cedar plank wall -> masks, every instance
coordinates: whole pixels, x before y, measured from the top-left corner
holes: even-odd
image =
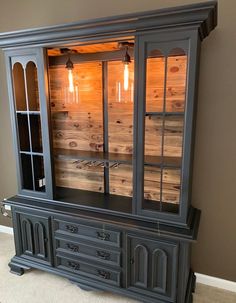
[[[53,127],[53,142],[54,148],[94,151],[103,151],[102,77],[102,62],[88,62],[90,63],[74,64],[74,74],[75,82],[79,88],[79,104],[68,104],[65,100],[65,93],[64,89],[67,85],[67,71],[64,66],[53,66],[49,67],[50,91],[50,97]],[[120,103],[118,99],[118,93],[117,82],[123,83],[123,65],[119,60],[108,63],[108,118],[109,140],[109,153],[132,154],[133,150],[133,98],[131,93],[133,80],[133,62],[129,65],[130,73],[130,83],[128,92],[121,90]],[[87,166],[83,163],[77,163],[73,160],[55,158],[55,173],[57,186],[75,188],[100,192],[104,192],[103,167]],[[166,95],[166,112],[183,112],[185,99],[186,65],[186,56],[169,57],[167,65],[168,69]],[[147,87],[146,93],[147,103],[147,111],[163,111],[164,89],[164,58],[152,58],[148,60]],[[165,119],[164,130],[164,156],[181,157],[182,151],[183,117],[169,117]],[[120,164],[118,168],[109,169],[110,193],[119,195],[132,196],[132,165]],[[145,150],[145,156],[156,156],[161,155],[162,133],[162,127],[163,119],[155,117],[146,117],[146,126],[145,133],[146,137]],[[177,169],[163,169],[163,189],[162,200],[171,203],[179,203],[180,176],[181,171]],[[161,174],[160,169],[148,165],[145,170],[145,199],[160,201],[160,182]]]
[[[79,104],[68,104],[65,100],[65,94],[64,89],[67,85],[67,71],[64,66],[54,67],[49,69],[51,108],[52,112],[53,134],[53,142],[54,148],[58,148],[93,151],[103,151],[103,123],[102,100],[102,66],[100,62],[76,65],[75,63],[74,68],[75,82],[79,82]],[[55,173],[57,186],[92,190],[100,192],[104,192],[103,179],[103,168],[99,167],[87,167],[84,163],[78,164],[73,160],[56,159],[55,164]]]

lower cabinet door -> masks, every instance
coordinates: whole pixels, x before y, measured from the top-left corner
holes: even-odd
[[[50,219],[44,215],[38,214],[29,214],[22,211],[13,211],[13,218],[14,228],[15,234],[16,248],[17,255],[30,259],[36,260],[43,263],[51,264],[50,237],[50,227],[49,223]]]
[[[174,242],[173,243],[169,242],[153,240],[149,240],[133,235],[127,235],[127,287],[137,292],[169,301],[174,303],[176,295],[177,272],[178,258],[178,244]]]

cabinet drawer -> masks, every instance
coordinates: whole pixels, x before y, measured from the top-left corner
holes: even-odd
[[[87,262],[83,261],[80,260],[82,259],[77,258],[73,258],[73,259],[70,257],[62,256],[58,253],[56,258],[57,264],[57,268],[69,271],[79,275],[98,280],[107,283],[118,286],[120,286],[120,271],[111,270],[101,266],[97,266]]]
[[[121,253],[117,251],[111,251],[110,249],[104,248],[103,248],[82,243],[75,242],[67,239],[66,240],[60,237],[56,237],[56,251],[58,252],[62,252],[69,253],[75,256],[88,259],[101,263],[107,264],[115,266],[120,266]]]
[[[73,236],[75,238],[91,241],[91,240],[97,243],[100,243],[113,246],[116,247],[120,247],[120,232],[110,230],[105,227],[103,229],[102,225],[95,227],[97,226],[91,226],[78,223],[73,223],[59,220],[55,219],[57,220],[54,220],[54,226],[56,234],[56,236],[65,234]]]

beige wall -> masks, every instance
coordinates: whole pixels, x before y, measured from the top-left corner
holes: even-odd
[[[193,247],[193,253],[192,262],[194,270],[198,272],[236,281],[236,132],[236,4],[235,0],[220,0],[219,5],[219,21],[217,29],[203,42],[202,48],[199,93],[199,98],[194,168],[192,204],[202,210],[202,217],[198,241]],[[105,0],[56,0],[46,1],[24,0],[16,1],[2,1],[0,12],[0,32],[35,27],[51,25],[99,17],[161,8],[171,6],[193,3],[197,1],[177,0],[121,0],[117,1]],[[0,58],[0,165],[1,172],[0,177],[0,198],[14,194],[16,190],[15,163],[12,147],[12,142],[9,118],[9,109],[7,96],[3,56],[1,53]],[[3,224],[2,218],[0,218],[0,224]]]

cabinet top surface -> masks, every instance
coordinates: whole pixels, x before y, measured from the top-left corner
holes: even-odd
[[[202,40],[217,26],[217,1],[207,1],[207,2],[163,9],[122,15],[82,21],[78,22],[46,27],[36,28],[3,33],[0,33],[0,48],[5,49],[9,49],[17,47],[34,46],[42,46],[57,45],[61,43],[72,43],[76,41],[93,40],[106,37],[107,38],[117,35],[133,35],[145,30],[154,29],[161,30],[169,28],[175,29],[176,28],[193,28],[198,29],[200,37]]]
[[[79,217],[88,220],[96,220],[103,224],[122,225],[123,228],[128,227],[141,230],[139,231],[146,231],[165,238],[165,237],[184,240],[185,241],[195,241],[197,237],[201,212],[195,208],[191,208],[188,225],[184,226],[178,226],[166,224],[162,222],[157,221],[153,222],[146,220],[140,220],[136,217],[130,217],[125,218],[117,214],[117,215],[109,213],[110,214],[102,213],[98,213],[91,210],[81,209],[71,207],[68,205],[63,205],[60,203],[56,203],[52,204],[48,201],[39,199],[35,199],[18,196],[15,196],[7,199],[6,204],[22,209],[29,210],[33,212],[41,211],[55,215],[61,215],[70,217],[71,219],[75,219]]]

